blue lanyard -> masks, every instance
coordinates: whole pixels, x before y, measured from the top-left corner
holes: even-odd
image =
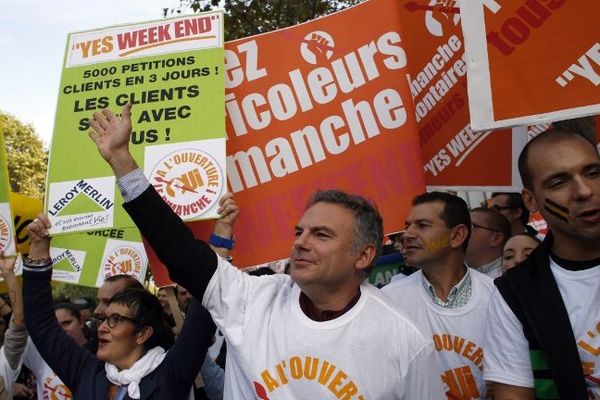
[[[122,400],[124,399],[127,392],[127,386],[121,386],[118,391],[116,396],[114,400]]]

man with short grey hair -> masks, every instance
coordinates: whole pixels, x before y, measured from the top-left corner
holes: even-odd
[[[128,150],[131,131],[131,105],[126,105],[118,118],[110,110],[94,113],[91,136],[102,156],[113,169],[125,200],[125,208],[168,269],[173,280],[184,285],[209,311],[228,343],[226,399],[258,398],[271,400],[300,398],[329,399],[439,399],[443,396],[439,381],[423,373],[431,368],[433,344],[408,319],[396,311],[380,291],[364,283],[364,271],[373,266],[381,245],[382,223],[378,211],[367,200],[337,191],[317,192],[294,229],[295,239],[292,245],[290,276],[279,274],[255,278],[243,273],[215,254],[209,244],[195,239],[192,233],[162,199],[146,179]],[[235,220],[239,211],[226,194],[220,201],[221,220]],[[212,243],[227,246],[233,233],[223,224]],[[373,232],[361,232],[366,228]]]

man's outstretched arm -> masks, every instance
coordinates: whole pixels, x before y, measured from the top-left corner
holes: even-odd
[[[131,133],[131,104],[123,107],[121,118],[117,116],[111,111],[106,109],[101,112],[94,113],[91,123],[92,130],[89,135],[96,145],[100,154],[110,166],[118,179],[119,187],[126,202],[124,207],[142,234],[168,269],[171,279],[185,287],[198,299],[202,299],[206,288],[216,269],[218,260],[213,250],[206,242],[195,239],[193,233],[162,199],[150,184],[138,166],[129,150],[129,144]],[[232,235],[233,224],[239,211],[230,194],[226,194],[220,200],[220,207],[218,211],[221,216],[215,226],[215,233],[220,236]]]

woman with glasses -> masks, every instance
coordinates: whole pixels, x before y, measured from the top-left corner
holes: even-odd
[[[74,399],[97,400],[162,399],[188,399],[193,382],[199,371],[216,329],[207,311],[194,299],[190,305],[181,333],[169,351],[164,351],[170,340],[170,333],[165,323],[161,305],[156,297],[143,289],[126,289],[113,296],[98,331],[99,344],[96,355],[79,346],[60,327],[53,313],[50,283],[52,272],[52,261],[50,257],[49,219],[41,213],[27,228],[31,244],[29,256],[25,258],[23,267],[25,320],[32,339],[44,359],[71,391]]]

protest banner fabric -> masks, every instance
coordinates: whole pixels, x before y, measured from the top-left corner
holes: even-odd
[[[0,252],[4,252],[7,256],[16,254],[16,245],[15,245],[13,220],[9,202],[10,185],[8,176],[6,150],[3,134],[0,131]]]
[[[531,0],[526,2],[513,0],[498,2],[494,0],[462,0],[461,14],[466,43],[471,117],[473,129],[480,130],[526,124],[530,125],[600,113],[600,20],[600,9],[596,2],[555,0],[550,1]]]
[[[511,158],[520,151],[526,136],[523,129],[476,132],[471,128],[467,94],[466,63],[458,2],[450,1],[441,2],[421,0],[405,2],[399,8],[404,36],[403,44],[409,59],[407,78],[414,101],[424,161],[424,171],[427,187],[433,189],[500,191],[517,190],[521,182]]]
[[[406,79],[406,57],[397,0],[371,0],[328,16],[292,27],[227,43],[226,56],[227,168],[229,186],[241,208],[236,234],[235,264],[239,266],[257,265],[289,256],[294,227],[302,213],[308,196],[317,189],[335,188],[361,194],[376,201],[383,216],[386,231],[394,231],[403,225],[412,198],[425,190],[422,169],[422,162],[410,91]]]
[[[98,154],[95,144],[87,137],[92,114],[106,107],[118,113],[127,102],[133,103],[132,122],[133,128],[130,150],[153,185],[174,210],[186,220],[215,218],[218,198],[225,187],[225,158],[223,22],[222,12],[215,12],[69,34],[57,106],[55,127],[50,156],[45,209],[53,223],[52,234],[100,229],[133,227],[133,223],[119,205],[123,201],[115,187],[115,179],[110,169]]]

